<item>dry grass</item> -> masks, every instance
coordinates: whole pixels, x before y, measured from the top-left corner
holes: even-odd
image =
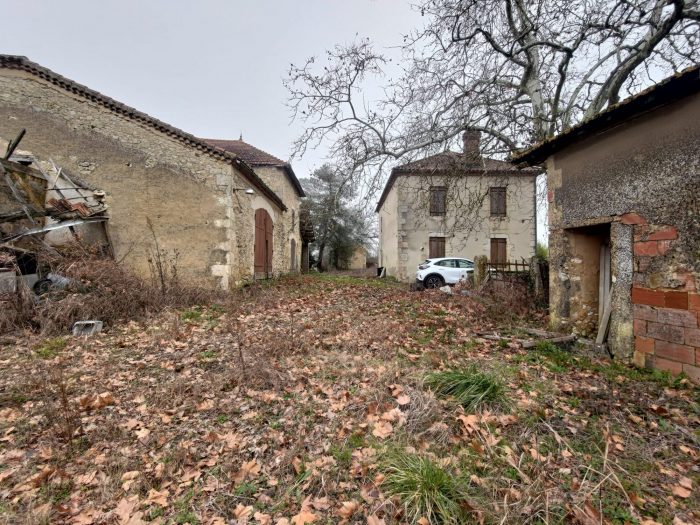
[[[15,294],[5,294],[0,299],[3,307],[0,313],[0,333],[21,329],[27,329],[48,335],[68,332],[76,321],[97,319],[109,326],[130,320],[141,319],[167,309],[182,308],[199,304],[209,304],[226,300],[226,295],[221,292],[187,285],[179,280],[176,273],[169,273],[166,280],[154,275],[151,280],[143,280],[115,261],[78,248],[68,248],[61,256],[54,253],[45,254],[41,259],[51,272],[71,279],[72,283],[65,289],[55,289],[37,298],[23,285]]]

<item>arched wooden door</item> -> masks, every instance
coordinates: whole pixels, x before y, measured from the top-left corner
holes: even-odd
[[[254,257],[254,270],[256,279],[263,279],[272,277],[273,238],[273,222],[268,212],[264,209],[257,209],[255,212],[255,234]]]

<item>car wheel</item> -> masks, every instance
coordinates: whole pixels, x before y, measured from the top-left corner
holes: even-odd
[[[444,286],[444,280],[438,275],[429,275],[424,281],[424,286],[427,288],[438,288]]]

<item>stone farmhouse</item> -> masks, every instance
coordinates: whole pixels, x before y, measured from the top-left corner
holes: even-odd
[[[299,217],[300,199],[306,195],[290,164],[241,140],[202,139],[206,142],[235,155],[253,168],[255,172],[288,206],[288,210],[275,225],[273,246],[287,248],[276,249],[271,260],[273,269],[282,269],[286,272],[294,272],[299,271],[300,267],[302,240],[300,236]],[[255,271],[259,276],[264,270],[259,257]],[[264,210],[270,215],[270,210]],[[259,217],[262,212],[257,212]]]
[[[550,318],[555,328],[597,337],[599,343],[606,341],[609,351],[617,358],[634,361],[638,366],[685,373],[696,382],[700,382],[700,186],[700,68],[694,67],[666,80],[554,138],[520,154],[513,161],[529,166],[544,164],[547,170],[550,230]]]
[[[298,214],[300,191],[285,189],[285,185],[296,180],[290,167],[286,177],[254,169],[237,154],[220,148],[53,72],[23,57],[0,55],[0,141],[6,144],[24,127],[27,131],[20,147],[42,161],[51,161],[65,171],[106,192],[105,202],[108,207],[108,227],[115,258],[123,260],[141,275],[149,275],[148,259],[152,252],[154,240],[149,221],[161,248],[170,255],[178,253],[178,271],[184,278],[225,289],[253,277],[258,266],[258,276],[267,276],[292,270],[290,241],[298,239]]]
[[[480,132],[468,131],[463,134],[464,152],[447,151],[413,162],[398,166],[393,169],[376,207],[379,218],[379,242],[378,265],[385,268],[387,274],[407,282],[414,280],[417,266],[428,258],[452,256],[473,259],[477,256],[487,256],[492,264],[531,258],[534,254],[536,245],[536,176],[542,172],[539,168],[518,169],[510,163],[482,156],[480,152]]]

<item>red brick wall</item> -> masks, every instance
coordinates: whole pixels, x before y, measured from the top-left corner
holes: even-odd
[[[650,225],[640,216],[634,213],[622,215],[622,223],[634,225],[634,282],[631,295],[634,312],[634,327],[635,345],[634,360],[637,365],[657,368],[677,374],[683,372],[694,382],[700,383],[700,298],[693,275],[676,269],[671,280],[677,285],[673,288],[655,285],[655,280],[668,283],[670,279],[663,279],[649,271],[654,258],[664,258],[673,248],[673,244],[679,237],[675,227],[667,225],[656,226]]]

